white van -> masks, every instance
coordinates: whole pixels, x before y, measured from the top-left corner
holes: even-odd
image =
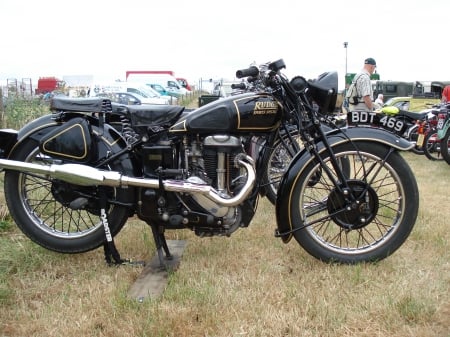
[[[146,100],[142,100],[142,103],[147,104],[170,104],[169,99],[161,97],[158,93],[153,90],[149,90],[147,86],[141,83],[125,82],[113,82],[111,83],[96,83],[91,86],[89,93],[89,97],[94,97],[102,93],[125,92],[136,93],[143,97]]]
[[[168,91],[180,95],[185,95],[188,91],[187,89],[182,87],[174,76],[167,74],[129,74],[126,82],[138,82],[148,84],[158,84],[164,87]]]

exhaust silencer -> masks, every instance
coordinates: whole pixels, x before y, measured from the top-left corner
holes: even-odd
[[[54,179],[58,179],[72,184],[84,186],[99,186],[122,187],[131,186],[149,188],[160,188],[160,181],[157,179],[136,178],[123,175],[119,172],[115,171],[107,171],[80,164],[46,165],[42,165],[12,160],[0,159],[0,168],[28,173],[33,173],[45,175]],[[238,194],[231,198],[224,196],[209,185],[205,184],[197,184],[180,180],[162,180],[163,190],[175,192],[192,194],[199,193],[205,196],[211,200],[223,206],[235,206],[244,201],[253,188],[256,176],[252,157],[246,156],[245,161],[241,159],[236,162],[247,170],[247,180],[245,184]]]

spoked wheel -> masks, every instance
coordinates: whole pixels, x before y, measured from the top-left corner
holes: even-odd
[[[441,153],[441,143],[438,137],[437,132],[436,130],[430,130],[426,136],[424,140],[424,146],[425,156],[429,159],[435,161],[444,159]]]
[[[440,146],[441,154],[444,160],[450,165],[450,129],[448,129],[446,135],[442,138],[440,142]]]
[[[324,154],[323,159],[332,174],[332,179],[319,164],[311,161],[296,178],[290,190],[284,191],[291,196],[289,205],[281,206],[289,215],[290,227],[296,240],[305,250],[318,259],[329,262],[352,263],[381,260],[396,251],[405,241],[413,228],[417,216],[419,201],[417,184],[411,169],[399,153],[394,151],[387,156],[390,148],[380,144],[371,142],[357,142],[358,151],[349,143],[339,145],[333,148],[337,159],[344,158],[349,165],[348,177],[345,184],[339,179],[331,164],[329,155]],[[319,181],[314,185],[307,183],[313,178],[317,177],[317,171],[321,172]]]
[[[266,196],[272,204],[276,203],[279,185],[283,176],[295,155],[302,149],[302,142],[298,130],[294,129],[290,130],[290,132],[292,139],[287,136],[282,136],[282,139],[276,141],[269,158],[267,170],[263,174],[263,183],[265,187]],[[326,125],[321,125],[325,132],[332,129]],[[313,183],[316,178],[310,180],[310,183]],[[340,163],[345,167],[346,163]],[[320,176],[320,172],[317,172],[317,176]]]
[[[105,242],[105,233],[100,218],[99,195],[96,187],[78,186],[53,179],[37,174],[28,174],[6,170],[5,175],[5,197],[11,215],[22,232],[39,245],[51,250],[64,253],[81,253],[97,248]],[[117,234],[128,218],[129,210],[123,206],[114,205],[114,200],[126,200],[124,193],[129,193],[122,189],[107,188],[107,194],[109,205],[107,210],[110,229],[112,235]],[[26,140],[11,159],[43,165],[55,164],[55,160],[40,153],[37,143],[31,140]]]

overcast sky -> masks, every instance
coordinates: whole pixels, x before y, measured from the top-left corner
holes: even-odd
[[[449,31],[450,13],[450,0],[380,0],[374,1],[348,0],[344,1],[326,0],[305,1],[293,0],[229,0],[225,1],[189,0],[138,0],[120,1],[80,0],[74,1],[36,0],[0,0],[0,82],[10,78],[32,78],[34,82],[39,76],[93,75],[95,79],[108,80],[125,79],[125,70],[173,70],[177,75],[195,83],[201,78],[233,78],[236,70],[247,67],[252,62],[263,63],[283,58],[287,65],[286,74],[290,76],[299,75],[312,78],[326,71],[339,71],[340,84],[343,84],[346,65],[349,72],[359,72],[366,57],[374,57],[377,62],[377,70],[383,80],[450,80],[450,35]],[[348,48],[344,49],[344,42],[348,42]]]

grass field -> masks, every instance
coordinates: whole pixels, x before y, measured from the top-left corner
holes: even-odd
[[[128,289],[142,271],[142,267],[108,267],[104,262],[102,249],[79,255],[63,255],[44,250],[22,235],[3,212],[0,233],[0,336],[109,336],[206,336],[351,336],[450,337],[450,211],[449,202],[450,167],[446,163],[428,161],[426,157],[405,153],[416,174],[420,190],[420,212],[415,228],[406,243],[390,257],[377,263],[350,266],[325,264],[311,257],[293,241],[286,245],[273,236],[275,227],[274,208],[265,198],[261,200],[259,209],[249,228],[239,230],[230,238],[197,238],[188,230],[168,232],[169,239],[185,239],[188,243],[178,270],[169,275],[168,287],[160,298],[139,303],[127,296]],[[154,253],[154,247],[148,226],[132,219],[115,239],[122,256],[140,260],[149,260]],[[4,203],[1,190],[0,205]]]

